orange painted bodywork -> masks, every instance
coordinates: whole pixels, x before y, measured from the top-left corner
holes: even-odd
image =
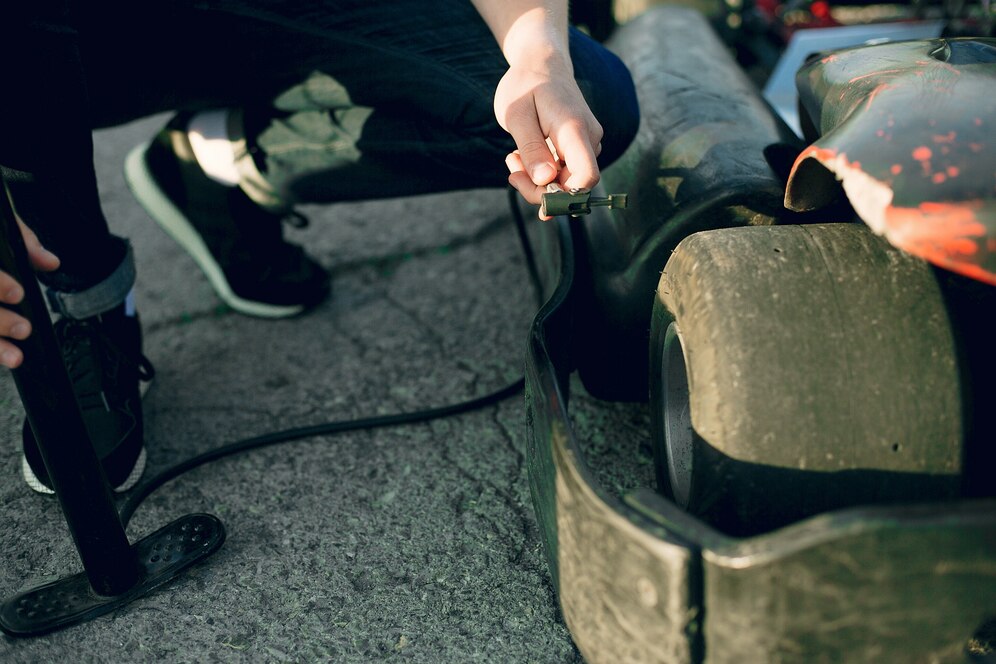
[[[785,205],[796,210],[812,209],[828,200],[827,189],[837,187],[837,179],[859,216],[895,246],[949,270],[996,285],[996,114],[996,40],[937,40],[897,43],[846,50],[810,63],[797,75],[802,105],[821,134],[798,156],[789,179]],[[803,164],[813,160],[823,165],[829,175],[822,179]],[[806,189],[823,188],[819,196]]]

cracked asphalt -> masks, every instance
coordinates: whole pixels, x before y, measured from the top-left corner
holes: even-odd
[[[392,658],[429,662],[571,662],[580,660],[557,609],[530,500],[524,457],[525,425],[522,395],[474,413],[417,425],[307,439],[228,458],[195,470],[160,489],[141,506],[127,531],[133,541],[188,512],[211,512],[224,520],[228,541],[218,553],[167,587],[89,623],[36,639],[0,639],[0,659],[6,662],[65,661],[368,661]],[[240,316],[222,307],[193,261],[156,226],[132,199],[119,172],[128,149],[150,137],[166,119],[159,116],[96,134],[96,155],[104,208],[116,232],[132,238],[138,266],[137,301],[146,332],[145,348],[158,373],[144,403],[150,475],[186,458],[222,444],[283,428],[444,405],[503,387],[521,376],[527,329],[536,306],[502,190],[306,208],[311,226],[288,232],[334,273],[334,296],[315,311],[293,320],[267,321]],[[32,493],[19,478],[21,406],[8,372],[0,380],[2,550],[0,592],[4,596],[81,569],[56,502]],[[584,422],[631,435],[642,426],[643,411],[622,407]],[[648,455],[644,440],[635,441],[634,454]]]

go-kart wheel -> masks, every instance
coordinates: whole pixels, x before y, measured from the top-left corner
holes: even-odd
[[[860,504],[952,498],[958,495],[963,441],[963,409],[955,341],[939,288],[928,265],[889,246],[861,224],[833,224],[816,226],[750,227],[697,233],[685,239],[670,258],[659,283],[651,330],[650,405],[658,482],[663,492],[684,508],[732,534],[749,534],[765,531],[820,512]]]

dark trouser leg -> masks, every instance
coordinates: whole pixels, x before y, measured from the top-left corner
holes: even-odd
[[[104,282],[121,269],[127,271],[133,276],[117,275],[109,287],[114,292],[93,294],[99,301],[109,304],[106,308],[86,306],[76,310],[80,318],[98,314],[124,299],[131,288],[134,279],[127,242],[111,234],[96,199],[95,187],[91,192],[67,185],[62,178],[53,180],[45,173],[28,173],[3,166],[2,175],[19,217],[35,231],[46,248],[60,257],[60,268],[52,273],[37,272],[38,279],[52,290],[68,293],[78,293]]]
[[[79,39],[69,12],[57,2],[40,2],[29,7],[16,7],[0,28],[0,53],[8,64],[3,71],[5,98],[0,117],[5,126],[0,135],[0,170],[19,216],[34,229],[44,244],[62,259],[62,268],[55,273],[38,275],[49,285],[67,291],[80,291],[107,278],[125,258],[126,243],[110,234],[97,197],[88,114],[86,84],[80,56]]]
[[[503,159],[515,146],[510,136],[497,125],[493,109],[493,92],[508,66],[487,28],[468,2],[436,2],[431,11],[405,12],[402,20],[374,30],[322,35],[324,45],[314,44],[315,52],[337,54],[328,61],[316,62],[308,78],[278,95],[272,106],[252,107],[246,110],[249,145],[258,149],[252,162],[277,198],[290,201],[325,202],[408,195],[479,187],[504,186],[508,175]],[[605,129],[601,165],[611,163],[631,141],[639,121],[632,81],[624,66],[614,56],[576,30],[571,33],[571,51],[582,92]],[[358,22],[372,19],[365,4]]]
[[[361,105],[353,101],[347,81],[356,74],[317,71],[277,98],[277,113],[271,108],[251,108],[246,111],[249,145],[258,149],[252,161],[259,174],[248,173],[248,183],[261,181],[259,189],[269,187],[276,198],[292,202],[327,202],[409,195],[481,187],[498,187],[506,185],[505,155],[516,147],[510,136],[498,126],[493,113],[492,94],[506,66],[490,40],[479,45],[480,58],[491,60],[492,68],[475,67],[476,85],[468,85],[466,73],[454,68],[439,72],[440,62],[426,55],[401,57],[389,52],[381,66],[392,71],[429,70],[437,90],[424,108],[411,104]],[[618,157],[634,135],[639,118],[628,72],[613,56],[579,33],[572,33],[572,50],[583,92],[606,131],[600,163],[604,167]],[[377,87],[391,87],[387,81],[377,83]]]
[[[396,0],[387,4],[362,0],[151,2],[72,2],[74,30],[51,30],[52,21],[16,33],[1,48],[32,66],[21,68],[23,88],[39,95],[15,114],[5,107],[3,121],[21,122],[26,129],[18,147],[3,146],[3,163],[20,213],[64,263],[59,272],[43,278],[59,289],[80,291],[116,270],[124,254],[124,243],[110,235],[96,198],[92,165],[87,134],[79,125],[108,126],[165,110],[234,107],[245,109],[247,136],[264,186],[293,201],[331,201],[376,198],[505,184],[504,155],[515,147],[493,118],[492,94],[507,66],[491,34],[468,0]],[[576,31],[570,45],[580,88],[606,131],[600,162],[607,164],[621,153],[635,133],[638,115],[631,79],[619,60]],[[67,71],[50,53],[67,48],[77,68]],[[29,171],[35,182],[25,183]]]
[[[140,114],[171,108],[239,107],[244,110],[246,136],[261,178],[257,184],[290,201],[322,202],[386,197],[485,186],[504,186],[507,176],[503,158],[515,146],[494,119],[492,101],[495,87],[508,66],[489,31],[468,0],[397,0],[386,4],[357,0],[246,2],[215,1],[180,10],[173,7],[152,24],[139,18],[149,8],[116,7],[117,23],[102,20],[99,9],[90,9],[86,34],[97,35],[85,43],[86,60],[104,62],[90,78],[96,122],[107,124]],[[612,162],[628,144],[636,130],[638,115],[631,77],[619,60],[579,32],[571,33],[571,51],[581,89],[604,128],[602,165]],[[127,20],[130,12],[144,29],[109,40],[99,32]],[[141,56],[122,63],[121,53],[133,51]]]

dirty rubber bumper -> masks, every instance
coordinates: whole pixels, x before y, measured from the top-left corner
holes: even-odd
[[[639,490],[619,500],[600,486],[586,464],[571,424],[568,410],[576,276],[577,227],[562,219],[545,226],[549,242],[559,244],[556,288],[533,322],[527,354],[526,391],[528,436],[527,457],[532,495],[552,576],[567,625],[588,662],[756,662],[912,661],[965,662],[966,644],[977,628],[996,617],[996,500],[858,508],[822,514],[769,533],[746,538],[727,537],[650,490]]]

